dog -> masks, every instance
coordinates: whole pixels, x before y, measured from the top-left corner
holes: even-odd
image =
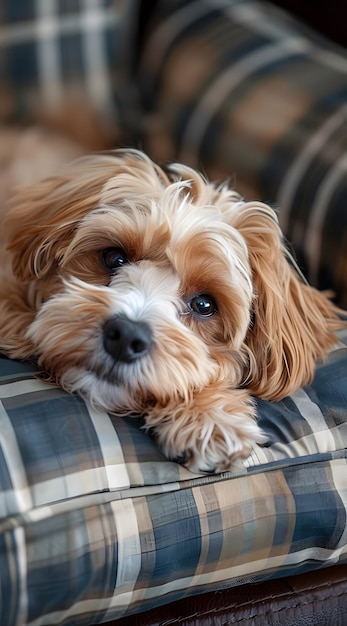
[[[246,202],[226,184],[219,187],[188,166],[173,164],[164,170],[141,151],[121,149],[78,158],[62,171],[20,192],[12,201],[5,225],[6,250],[1,253],[3,273],[0,290],[0,345],[3,352],[13,359],[35,359],[41,370],[70,393],[77,393],[95,406],[112,413],[141,415],[164,455],[196,472],[214,473],[232,469],[251,453],[253,445],[265,443],[266,438],[257,423],[254,396],[275,402],[312,380],[317,360],[322,360],[336,342],[335,332],[342,324],[337,307],[324,295],[304,282],[285,247],[275,211],[261,202]]]

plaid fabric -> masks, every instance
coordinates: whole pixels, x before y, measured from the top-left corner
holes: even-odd
[[[313,384],[279,403],[258,402],[259,421],[273,443],[266,448],[256,447],[239,472],[199,477],[165,459],[135,419],[122,419],[94,411],[81,400],[36,379],[32,366],[0,358],[0,626],[88,625],[108,621],[192,594],[308,570],[347,560],[347,477],[346,466],[347,416],[347,350],[341,346],[317,372]],[[211,176],[224,179],[234,173],[236,185],[245,195],[280,204],[282,223],[314,280],[337,289],[340,300],[346,303],[346,213],[345,209],[346,63],[345,53],[328,48],[268,5],[247,1],[157,1],[153,15],[153,29],[145,48],[137,83],[142,98],[137,110],[132,83],[123,98],[128,108],[123,114],[134,142],[140,138],[158,159],[178,158],[206,168]],[[0,100],[0,121],[29,120],[43,107],[53,106],[70,96],[89,100],[112,127],[118,118],[117,92],[127,79],[135,31],[131,23],[138,3],[106,0],[6,0],[2,2]]]
[[[118,123],[118,112],[115,89],[127,64],[128,13],[134,1],[129,2],[108,0],[28,0],[16,2],[3,0],[1,8],[0,47],[2,61],[0,67],[0,121],[31,121],[39,119],[43,111],[55,110],[68,101],[79,102],[83,107],[87,103],[111,129]]]
[[[206,171],[210,177],[222,180],[233,178],[234,185],[249,199],[261,199],[279,208],[282,227],[296,250],[298,259],[310,281],[322,288],[333,288],[341,305],[347,308],[347,151],[347,55],[345,50],[336,47],[301,26],[271,4],[249,0],[159,0],[150,31],[145,44],[136,80],[139,87],[141,106],[148,114],[141,117],[138,133],[146,150],[159,161],[177,159]]]
[[[213,476],[200,476],[164,459],[152,440],[142,432],[138,420],[119,418],[95,411],[79,398],[65,394],[61,389],[35,379],[33,366],[0,358],[0,573],[1,583],[0,626],[88,625],[114,619],[192,594],[309,570],[339,562],[347,563],[347,333],[345,343],[332,352],[326,365],[318,367],[313,384],[279,403],[258,402],[259,421],[273,443],[265,448],[256,447],[241,471]]]
[[[345,50],[335,48],[299,25],[271,4],[249,0],[157,0],[154,4],[136,0],[3,0],[1,7],[0,42],[0,122],[30,122],[40,119],[40,114],[72,103],[75,118],[84,107],[94,110],[104,140],[144,146],[158,161],[178,159],[206,170],[210,177],[222,180],[233,177],[236,186],[247,199],[261,199],[280,208],[280,219],[286,235],[293,244],[300,264],[310,281],[321,288],[333,289],[341,306],[347,308],[347,214],[346,210],[347,80],[347,58]],[[141,59],[140,66],[131,78],[131,69],[137,57]],[[144,42],[142,53],[137,54],[139,41]]]

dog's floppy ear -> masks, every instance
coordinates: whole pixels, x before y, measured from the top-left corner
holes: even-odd
[[[72,236],[77,223],[93,208],[98,204],[103,186],[107,180],[117,172],[116,162],[110,155],[99,155],[79,158],[58,175],[50,177],[20,192],[11,202],[5,225],[5,232],[7,240],[7,247],[12,253],[14,274],[22,281],[26,282],[46,276],[59,259]]]
[[[5,226],[8,244],[7,249],[12,252],[14,274],[23,282],[44,278],[62,257],[73,237],[77,226],[82,219],[102,202],[120,203],[129,195],[134,193],[133,188],[134,180],[141,181],[141,192],[149,198],[159,195],[161,188],[167,184],[168,180],[164,173],[143,153],[134,149],[120,149],[112,151],[90,155],[77,159],[65,167],[62,172],[20,192],[12,201]]]
[[[326,352],[336,341],[334,330],[341,326],[338,316],[338,309],[321,293],[307,285],[295,269],[295,264],[283,244],[283,238],[275,212],[269,207],[260,203],[246,203],[241,205],[233,224],[242,234],[247,244],[254,288],[254,310],[253,323],[246,338],[246,348],[249,358],[249,371],[245,373],[245,383],[253,393],[266,399],[279,399],[290,393],[296,388],[308,383],[312,377],[317,359],[323,359]]]

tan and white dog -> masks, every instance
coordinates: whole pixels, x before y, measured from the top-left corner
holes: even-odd
[[[225,470],[250,453],[253,443],[265,440],[256,422],[253,395],[277,401],[311,380],[317,359],[323,359],[336,340],[334,332],[341,324],[337,309],[324,295],[305,284],[290,262],[274,210],[259,202],[243,202],[235,191],[209,183],[195,170],[176,164],[164,171],[138,150],[118,150],[80,158],[58,173],[21,192],[13,201],[5,225],[6,251],[2,251],[0,298],[0,349],[13,358],[26,359],[34,357],[41,368],[70,393],[77,393],[95,405],[116,414],[141,414],[165,455],[196,471],[215,472]]]

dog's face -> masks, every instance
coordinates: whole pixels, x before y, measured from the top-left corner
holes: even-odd
[[[162,174],[160,178],[147,158],[138,156],[118,165],[116,172],[100,189],[100,198],[95,206],[88,206],[81,216],[70,225],[68,237],[59,235],[60,224],[55,225],[57,241],[53,243],[49,233],[39,247],[34,240],[31,245],[31,263],[42,276],[32,286],[36,302],[42,300],[28,334],[44,367],[67,388],[84,393],[107,409],[126,412],[143,410],[154,402],[165,406],[170,398],[183,399],[224,375],[237,385],[240,375],[239,353],[250,323],[253,294],[252,279],[245,240],[230,223],[231,204],[237,212],[236,201],[215,203],[217,195],[214,189],[203,184],[192,193],[192,186],[185,182],[171,182]],[[56,245],[53,266],[48,268],[40,257],[50,245]],[[86,180],[86,201],[88,201],[88,184]],[[196,174],[187,170],[187,176]]]
[[[289,284],[291,274],[283,255],[280,233],[273,211],[264,205],[242,203],[235,192],[206,183],[201,176],[189,168],[173,166],[169,176],[140,152],[117,152],[78,160],[63,176],[50,179],[18,198],[8,220],[9,248],[12,252],[14,273],[26,287],[26,313],[31,317],[22,340],[28,353],[37,357],[41,366],[68,391],[77,392],[108,411],[145,414],[148,428],[153,428],[165,453],[196,469],[211,470],[227,468],[232,459],[250,452],[251,440],[262,439],[252,419],[253,409],[245,386],[265,388],[265,378],[274,398],[288,388],[283,342],[290,326],[276,300],[284,298],[282,284]],[[234,436],[226,436],[224,426],[220,424],[218,433],[214,432],[214,414],[235,413]],[[275,337],[265,321],[266,316],[275,325],[282,324],[282,335]],[[216,440],[213,449],[208,451],[208,438]],[[278,280],[276,262],[284,276]],[[279,340],[281,356],[273,347]],[[244,411],[248,416],[238,425]],[[286,312],[293,304],[285,302]]]

